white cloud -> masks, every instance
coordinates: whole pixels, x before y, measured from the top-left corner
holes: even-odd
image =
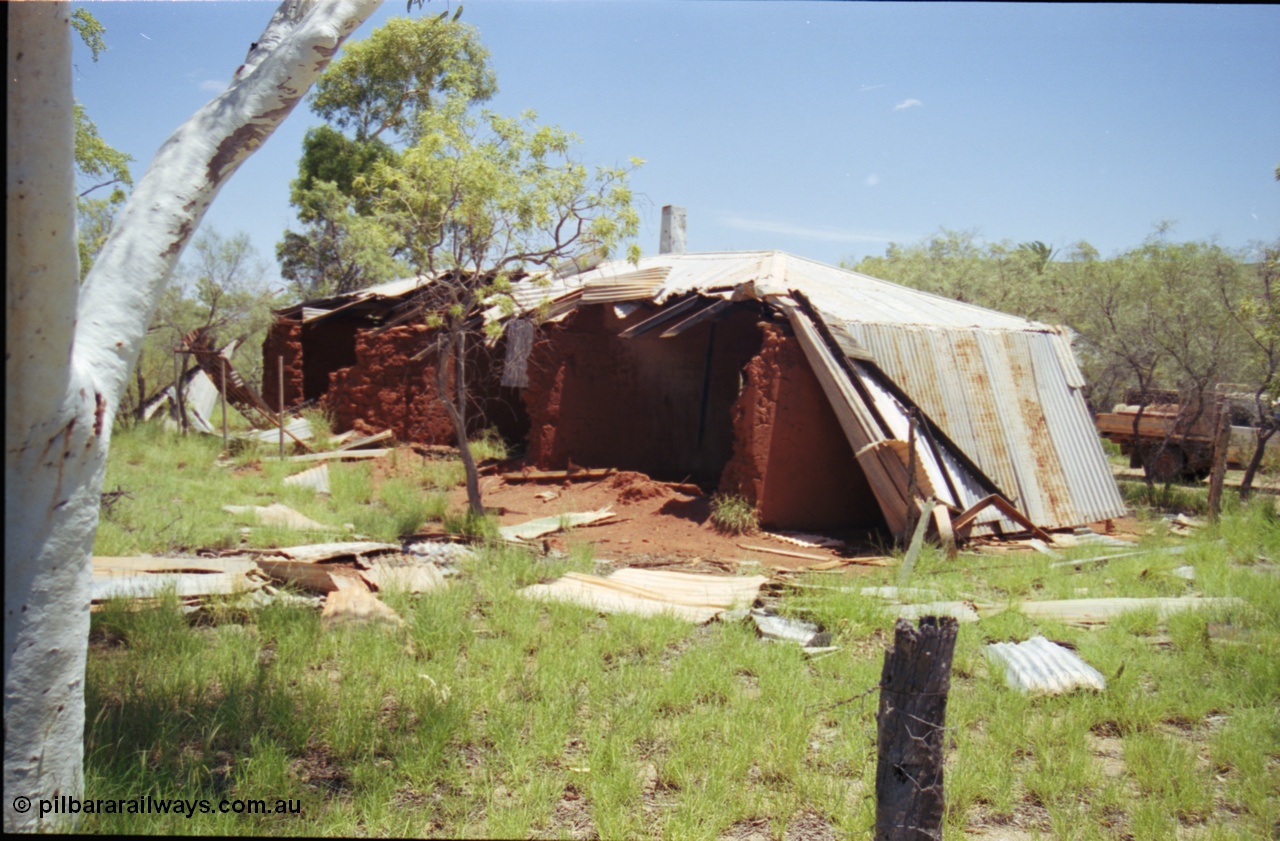
[[[721,216],[718,222],[730,228],[776,234],[814,241],[860,243],[882,243],[912,240],[913,236],[874,231],[862,231],[823,227],[808,227],[766,220],[750,219],[734,216]]]
[[[227,89],[227,82],[216,80],[205,80],[198,83],[198,89],[205,92],[214,93],[220,93]]]
[[[898,111],[920,106],[923,104],[920,100],[912,98],[911,99],[907,99],[897,104],[893,108],[893,110]]]
[[[865,181],[866,186],[871,187],[876,187],[880,182],[880,178],[877,174],[873,173],[868,175]]]

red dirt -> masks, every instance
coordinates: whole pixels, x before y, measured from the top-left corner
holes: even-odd
[[[780,325],[762,324],[764,338],[760,352],[745,368],[745,385],[733,409],[734,455],[726,467],[719,486],[723,491],[740,493],[755,505],[762,525],[793,529],[871,528],[884,524],[879,509],[835,415],[796,339]]]
[[[509,483],[497,476],[482,477],[481,486],[485,507],[503,511],[499,516],[500,525],[513,525],[537,518],[610,507],[618,516],[613,520],[548,537],[549,547],[563,551],[573,544],[592,543],[596,557],[641,565],[661,561],[698,566],[698,560],[733,564],[742,560],[757,560],[765,572],[771,567],[793,569],[817,562],[742,549],[739,543],[788,551],[799,551],[826,559],[837,559],[851,552],[870,555],[879,553],[868,544],[842,553],[818,548],[804,549],[757,534],[741,536],[719,534],[710,524],[710,497],[687,494],[637,472],[622,472],[597,481],[552,483],[521,482]],[[450,509],[463,510],[466,504],[465,489],[459,488],[449,493]],[[851,566],[846,569],[861,575],[876,568]],[[551,500],[537,497],[548,492],[556,494]]]

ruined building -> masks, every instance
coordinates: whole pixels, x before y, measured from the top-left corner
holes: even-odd
[[[977,307],[780,252],[682,253],[679,235],[669,250],[633,264],[620,260],[518,290],[524,313],[509,317],[505,339],[475,350],[472,370],[478,372],[473,414],[523,449],[527,463],[543,468],[614,467],[742,494],[756,503],[762,524],[780,528],[828,529],[882,526],[901,537],[912,497],[933,497],[960,512],[997,493],[1040,527],[1071,526],[1123,515],[1125,510],[1082,397],[1084,382],[1063,329]],[[280,311],[264,349],[267,399],[276,400],[280,359],[286,405],[317,399],[332,412],[338,428],[392,429],[401,441],[452,443],[452,430],[435,397],[432,362],[414,358],[426,344],[421,320],[389,327],[427,279],[410,279]],[[1018,529],[1000,510],[988,509],[976,519],[976,532]],[[532,337],[527,358],[514,347]],[[544,320],[529,327],[536,304]]]

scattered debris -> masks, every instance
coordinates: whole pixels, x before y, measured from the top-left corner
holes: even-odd
[[[462,560],[468,560],[475,557],[474,551],[468,546],[458,543],[431,541],[420,541],[404,545],[404,551],[409,554],[430,559],[438,563],[456,563]]]
[[[798,643],[808,655],[837,650],[837,647],[831,645],[831,633],[822,631],[815,623],[778,616],[770,609],[752,609],[747,614],[764,638]]]
[[[314,437],[309,421],[302,417],[295,417],[285,424],[285,433],[288,438],[298,442],[310,440]],[[278,442],[280,433],[278,426],[270,428],[258,429],[250,432],[236,433],[232,437],[243,440],[249,440],[269,444]]]
[[[1005,665],[1005,677],[1011,687],[1023,693],[1057,695],[1083,688],[1105,691],[1105,680],[1102,674],[1073,652],[1038,635],[1020,643],[993,643],[985,646],[986,656],[994,665]]]
[[[285,478],[282,483],[287,486],[296,486],[309,487],[319,494],[330,494],[329,473],[327,462],[319,466]]]
[[[322,623],[327,627],[350,623],[362,623],[371,622],[404,625],[403,619],[391,608],[363,587],[335,590],[326,597],[321,616]]]
[[[805,571],[826,572],[838,570],[844,567],[853,565],[866,566],[887,566],[891,559],[884,556],[867,556],[863,557],[848,557],[833,559],[800,567],[795,571]]]
[[[1196,577],[1195,566],[1188,565],[1184,565],[1175,568],[1170,571],[1170,575],[1190,581],[1194,581]]]
[[[392,554],[401,554],[402,548],[395,544],[364,541],[362,542],[337,542],[265,549],[251,549],[243,550],[244,554],[272,557],[301,562],[316,563],[330,562],[349,559],[360,565],[366,558]]]
[[[1087,625],[1101,625],[1120,615],[1137,610],[1154,609],[1162,619],[1173,613],[1188,610],[1224,607],[1235,607],[1245,604],[1242,600],[1232,597],[1209,598],[1197,596],[1186,597],[1112,598],[1082,599],[1022,602],[1017,609],[1031,618],[1055,620],[1070,624]]]
[[[1054,543],[1064,548],[1089,545],[1099,545],[1122,548],[1131,547],[1134,541],[1130,540],[1125,540],[1108,535],[1098,533],[1086,527],[1081,527],[1068,534],[1062,533],[1054,534]]]
[[[170,590],[182,599],[230,595],[261,589],[266,579],[251,560],[238,559],[114,557],[93,557],[92,562],[91,601],[100,603],[112,598],[155,598]]]
[[[826,556],[795,551],[778,549],[770,547],[756,546],[745,544],[737,544],[739,548],[749,551],[757,552],[785,557],[818,562],[824,562],[832,560]]]
[[[559,494],[553,491],[546,491],[535,494],[535,498],[542,500],[544,502],[548,502],[558,498]]]
[[[1169,523],[1170,533],[1179,536],[1186,536],[1192,534],[1196,531],[1203,528],[1207,525],[1207,521],[1197,518],[1192,518],[1180,513],[1176,515],[1165,515]]]
[[[286,461],[302,462],[381,458],[394,450],[391,449],[343,450],[305,453],[301,455],[287,457]]]
[[[613,475],[618,472],[615,468],[603,468],[601,469],[552,470],[527,470],[516,472],[508,472],[500,475],[503,480],[509,482],[552,482],[602,479]]]
[[[392,431],[388,429],[375,434],[347,440],[343,441],[335,450],[335,452],[343,452],[366,447],[371,444],[391,439],[393,435]]]
[[[317,522],[289,507],[279,503],[274,503],[268,506],[241,506],[225,505],[221,508],[224,512],[236,515],[252,515],[259,524],[269,526],[277,526],[298,530],[323,531],[339,531],[340,529]]]
[[[615,517],[614,513],[606,507],[596,511],[586,512],[572,512],[550,517],[540,518],[523,523],[499,528],[500,535],[507,541],[516,542],[528,541],[576,526],[587,525]]]
[[[761,531],[764,536],[786,543],[806,548],[828,548],[835,549],[842,548],[847,545],[844,541],[820,535],[791,531],[777,532]]]
[[[720,576],[680,572],[626,568],[604,577],[571,572],[551,583],[528,586],[518,592],[525,597],[545,601],[567,601],[608,613],[630,613],[638,615],[668,614],[701,624],[709,621],[727,609],[748,607],[758,598],[760,588],[769,580],[763,576]]]
[[[441,571],[433,564],[392,565],[385,563],[374,563],[367,569],[360,570],[359,575],[369,586],[378,591],[396,589],[411,593],[420,593],[442,588],[447,584]]]

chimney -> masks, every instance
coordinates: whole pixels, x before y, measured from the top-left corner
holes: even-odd
[[[659,254],[684,254],[686,250],[686,208],[679,206],[667,205],[662,208],[659,248]]]

